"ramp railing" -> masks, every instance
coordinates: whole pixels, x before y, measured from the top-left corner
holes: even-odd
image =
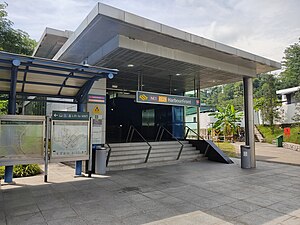
[[[107,142],[106,144],[108,148],[108,152],[106,162],[106,166],[108,166],[109,161],[111,153],[111,147]]]
[[[126,142],[131,142],[133,137],[134,133],[137,133],[148,146],[149,146],[145,160],[145,162],[146,164],[148,160],[152,149],[152,146],[150,144],[137,129],[132,125],[130,125],[126,140]]]
[[[194,134],[195,134],[198,140],[201,139],[199,140],[203,140],[205,139],[196,132],[194,130],[187,126],[185,126],[183,127],[188,129],[187,130],[185,134],[184,139],[186,139],[187,138],[190,131]]]
[[[159,126],[159,128],[156,136],[155,141],[161,141],[162,138],[165,131],[170,135],[171,135],[171,137],[177,141],[181,146],[177,157],[176,160],[179,160],[180,157],[184,146],[180,140],[172,134],[169,130],[162,126]]]

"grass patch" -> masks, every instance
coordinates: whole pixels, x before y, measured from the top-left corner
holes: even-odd
[[[274,129],[274,134],[272,134],[271,129],[271,127],[266,125],[259,125],[258,128],[260,132],[261,132],[265,139],[267,143],[272,143],[272,140],[276,139],[277,136],[282,135],[284,134],[283,130],[284,129],[276,126]],[[289,142],[293,143],[300,144],[300,126],[295,126],[297,127],[291,127],[291,133],[290,137],[288,137],[284,136],[284,142]]]
[[[215,143],[226,155],[230,157],[234,157],[236,158],[238,157],[236,151],[235,147],[230,143],[226,142],[215,142]]]
[[[13,171],[13,177],[17,178],[18,177],[25,177],[37,175],[41,173],[42,171],[38,164],[30,164],[28,165],[18,165],[14,166]],[[0,166],[0,179],[3,179],[4,177],[5,168],[4,166]]]

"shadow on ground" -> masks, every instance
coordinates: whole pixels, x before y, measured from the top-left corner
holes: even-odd
[[[42,184],[42,176],[31,178],[14,179],[18,185],[6,185],[1,187],[0,196],[0,224],[46,224],[50,225],[65,224],[79,225],[86,224],[103,224],[107,225],[112,224],[193,224],[300,224],[300,167],[278,164],[258,162],[258,169],[242,170],[239,166],[239,160],[234,159],[235,164],[229,165],[205,161],[179,164],[175,165],[116,172],[109,172],[107,176],[92,178],[73,178],[73,169],[61,164],[54,164],[50,166],[49,184]]]

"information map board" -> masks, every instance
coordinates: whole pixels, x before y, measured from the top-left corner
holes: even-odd
[[[7,115],[3,116],[0,116],[0,166],[7,166],[19,164],[43,163],[44,159],[44,146],[45,124],[45,116],[13,115]]]
[[[83,112],[73,112],[57,111],[53,111],[52,115],[51,134],[51,153],[50,162],[58,162],[80,160],[89,160],[90,136],[90,126],[89,113]]]

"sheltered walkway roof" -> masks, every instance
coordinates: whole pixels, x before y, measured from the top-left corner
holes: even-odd
[[[99,79],[108,77],[110,74],[115,75],[117,74],[117,70],[77,64],[34,57],[25,56],[4,52],[0,52],[0,93],[9,93],[11,89],[11,80],[13,64],[17,61],[17,71],[16,76],[17,80],[16,89],[16,94],[24,96],[41,96],[61,98],[79,99],[80,95],[88,91],[93,82]]]
[[[194,78],[203,88],[241,80],[243,76],[254,77],[258,74],[278,69],[281,67],[280,63],[195,35],[165,25],[103,4],[98,3],[90,13],[59,49],[54,39],[61,35],[57,33],[56,37],[46,36],[51,33],[51,29],[47,28],[35,53],[39,56],[78,63],[87,60],[89,64],[116,68],[120,69],[120,75],[107,86],[116,85],[123,89],[135,90],[137,83],[137,74],[141,73],[144,78],[145,90],[150,91],[168,92],[170,76],[172,76],[172,87],[180,93],[194,89]],[[128,67],[131,63],[135,67]]]

